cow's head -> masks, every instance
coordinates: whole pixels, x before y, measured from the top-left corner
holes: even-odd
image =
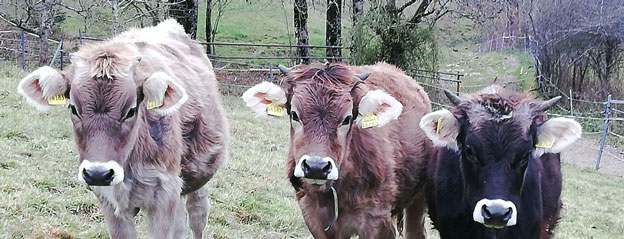
[[[136,50],[122,45],[84,46],[80,51],[72,55],[72,63],[66,72],[60,72],[47,66],[39,68],[21,80],[17,90],[24,96],[29,104],[42,111],[46,110],[55,105],[63,105],[68,107],[74,128],[75,137],[80,155],[80,162],[78,177],[80,181],[92,186],[106,186],[118,184],[124,180],[124,169],[127,169],[126,162],[136,144],[139,126],[146,127],[146,106],[161,115],[171,114],[179,108],[188,97],[183,87],[167,74],[159,72],[145,77],[137,70],[141,60]]]
[[[574,120],[563,118],[548,119],[545,111],[556,103],[560,97],[543,102],[535,99],[523,93],[511,92],[497,85],[492,85],[479,93],[463,99],[446,90],[446,95],[456,107],[451,111],[445,109],[427,114],[421,119],[420,126],[435,145],[457,151],[460,156],[461,171],[467,196],[473,209],[473,220],[489,228],[502,228],[515,225],[518,219],[519,204],[528,165],[545,153],[559,153],[581,136],[581,126]]]
[[[402,113],[402,105],[395,98],[380,90],[369,90],[365,80],[371,73],[362,73],[357,75],[347,66],[340,64],[318,64],[309,66],[300,66],[294,70],[289,70],[279,66],[286,76],[283,80],[281,87],[268,82],[264,82],[249,89],[243,95],[244,102],[259,115],[268,117],[289,115],[290,121],[290,145],[288,157],[289,162],[289,176],[294,186],[299,187],[304,183],[320,190],[328,190],[327,185],[340,178],[340,170],[346,163],[344,159],[349,152],[351,133],[357,127],[380,127],[397,118]],[[365,116],[376,117],[376,122],[364,120]],[[287,114],[276,113],[283,109]]]

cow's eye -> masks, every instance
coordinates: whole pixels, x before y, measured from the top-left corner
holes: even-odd
[[[347,115],[341,124],[342,125],[349,125],[351,122],[352,117],[350,114],[348,117]]]
[[[292,111],[291,114],[291,118],[293,121],[300,122],[300,120],[296,112],[294,111]]]
[[[74,105],[69,104],[69,108],[70,108],[72,114],[78,117],[80,117],[77,111],[77,110]]]
[[[137,107],[135,107],[129,110],[124,118],[124,120],[126,120],[135,116],[136,115]]]
[[[466,145],[465,148],[465,155],[468,160],[473,163],[477,163],[478,162],[477,155],[476,151],[471,147],[468,145]]]

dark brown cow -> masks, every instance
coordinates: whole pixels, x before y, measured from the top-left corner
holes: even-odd
[[[253,108],[260,115],[280,115],[279,110],[284,108],[290,117],[290,145],[288,155],[288,176],[296,192],[296,197],[308,228],[315,238],[347,238],[356,234],[361,238],[395,238],[396,232],[393,216],[402,215],[405,208],[405,234],[407,238],[424,238],[426,233],[423,225],[426,211],[424,195],[424,171],[432,144],[414,122],[418,122],[422,116],[431,111],[430,102],[422,87],[396,67],[383,63],[361,67],[327,63],[307,66],[301,65],[289,72],[282,82],[282,87],[266,82],[259,84],[246,91],[243,97],[249,107]]]
[[[78,179],[90,187],[98,198],[112,238],[136,238],[133,218],[140,209],[147,210],[149,220],[148,238],[186,238],[186,216],[184,212],[184,196],[189,214],[191,228],[195,238],[202,238],[202,231],[206,225],[209,208],[208,191],[203,186],[226,160],[228,129],[223,108],[220,101],[213,69],[201,46],[185,34],[183,28],[173,20],[168,20],[155,27],[131,30],[115,38],[101,43],[83,46],[71,57],[72,63],[66,71],[60,72],[48,67],[39,68],[21,81],[17,90],[37,109],[45,110],[53,105],[65,105],[68,101],[81,163],[78,172]]]
[[[559,216],[561,205],[560,197],[562,188],[559,153],[581,136],[581,126],[572,119],[560,118],[549,119],[545,111],[558,101],[560,97],[544,102],[534,98],[525,93],[509,91],[498,85],[492,85],[477,93],[461,98],[447,91],[446,94],[456,106],[451,111],[444,109],[428,114],[422,118],[420,125],[434,143],[440,147],[438,157],[430,162],[427,177],[430,184],[428,196],[429,213],[434,224],[443,239],[475,238],[524,239],[550,238]]]

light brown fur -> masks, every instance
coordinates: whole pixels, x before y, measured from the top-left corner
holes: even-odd
[[[123,182],[114,186],[92,187],[99,198],[112,238],[135,238],[133,217],[139,209],[147,210],[149,221],[148,238],[179,238],[186,235],[182,227],[186,222],[183,203],[184,195],[188,195],[187,207],[190,212],[191,224],[195,238],[201,238],[209,207],[208,194],[203,186],[212,178],[216,171],[227,159],[228,126],[220,99],[212,66],[200,45],[185,34],[181,26],[173,20],[168,20],[152,28],[131,30],[105,42],[84,46],[72,56],[72,65],[62,74],[70,86],[67,94],[81,116],[72,116],[81,161],[85,159],[98,162],[114,160],[124,168],[125,177]],[[171,114],[164,115],[147,109],[142,88],[146,80],[156,72],[164,73],[182,85],[188,95],[188,100]],[[139,104],[136,117],[120,122],[134,104]],[[166,94],[176,94],[168,90]]]
[[[430,102],[422,87],[396,67],[383,63],[370,66],[348,66],[339,64],[325,65],[300,66],[286,77],[282,83],[292,107],[296,107],[304,124],[304,135],[299,135],[291,130],[291,144],[288,155],[288,176],[296,191],[297,199],[308,227],[315,238],[348,238],[353,235],[358,235],[362,238],[393,238],[396,234],[392,217],[400,214],[406,208],[407,218],[405,236],[409,238],[425,238],[424,222],[426,207],[424,199],[424,175],[426,163],[430,156],[432,145],[418,126],[421,117],[431,111]],[[403,112],[399,118],[382,127],[365,129],[352,125],[350,133],[343,143],[332,134],[332,125],[341,121],[344,114],[353,105],[357,105],[362,96],[367,92],[376,89],[382,89],[403,104]],[[321,186],[311,185],[293,175],[295,164],[302,154],[322,151],[336,160],[340,173],[338,180],[329,182]],[[339,218],[335,225],[327,232],[323,232],[334,216],[332,195],[330,190],[332,186],[337,190],[339,205]],[[350,93],[356,81],[354,75],[371,71],[370,76]],[[323,109],[327,109],[324,120],[311,120],[308,115],[323,114]]]

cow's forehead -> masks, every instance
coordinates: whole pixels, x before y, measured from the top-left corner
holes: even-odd
[[[118,107],[136,101],[137,91],[135,83],[129,80],[120,80],[98,79],[89,79],[72,83],[71,91],[70,102],[75,103],[78,101],[82,104],[87,105],[95,104],[100,105],[105,105],[108,107]]]
[[[328,115],[332,115],[341,116],[352,109],[352,100],[348,90],[342,87],[329,86],[318,83],[310,83],[308,84],[299,84],[295,86],[294,85],[292,98],[291,102],[294,109],[302,113],[311,113],[313,114],[321,112]]]
[[[535,115],[533,111],[534,109],[531,101],[515,102],[507,102],[503,99],[499,100],[490,100],[486,101],[480,100],[470,100],[462,105],[459,110],[463,111],[462,115],[466,115],[471,130],[479,131],[491,124],[490,123],[502,124],[515,127],[519,127],[524,135],[529,131]]]

